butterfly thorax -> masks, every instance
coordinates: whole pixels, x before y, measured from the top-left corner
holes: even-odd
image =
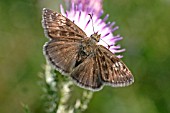
[[[100,39],[101,35],[99,35],[96,33],[93,34],[89,37],[84,40],[84,42],[86,45],[84,46],[91,46],[93,49],[93,46],[96,46]]]
[[[93,34],[89,37],[84,40],[83,41],[81,47],[81,51],[85,53],[84,54],[88,55],[86,56],[91,55],[95,55],[95,52],[98,47],[97,44],[98,43],[100,39],[100,35],[99,35],[96,33]]]

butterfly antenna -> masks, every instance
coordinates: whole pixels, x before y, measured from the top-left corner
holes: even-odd
[[[109,50],[111,46],[112,46],[114,45],[109,45],[107,42],[100,38],[103,42],[107,44],[108,48]]]
[[[89,15],[91,20],[92,20],[93,32],[95,33],[93,20],[92,17],[92,15],[91,14],[87,14]]]
[[[92,21],[93,31],[95,35],[94,25],[93,21],[92,16],[91,14],[88,14],[90,17]],[[112,45],[107,44],[108,43],[107,42],[100,38],[104,43],[106,43],[108,47],[109,50],[111,46],[114,46]]]

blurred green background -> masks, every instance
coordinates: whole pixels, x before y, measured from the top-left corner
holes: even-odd
[[[96,92],[88,108],[84,113],[170,113],[170,53],[168,49],[170,46],[170,0],[104,0],[104,8],[105,14],[109,12],[110,16],[109,21],[115,21],[120,28],[116,33],[120,33],[124,38],[120,43],[124,49],[125,47],[127,51],[123,53],[124,57],[123,59],[134,74],[135,79],[135,83],[129,87],[121,88],[116,88],[106,87],[99,92]],[[57,10],[61,1],[53,0],[1,0],[0,3],[0,113],[25,113],[22,107],[22,103],[27,104],[31,110],[32,113],[44,113],[43,102],[42,104],[41,98],[43,93],[41,87],[37,84],[40,80],[38,74],[43,71],[43,66],[45,63],[45,59],[42,53],[42,46],[47,40],[44,35],[43,29],[41,26],[41,11],[43,7],[45,7]]]

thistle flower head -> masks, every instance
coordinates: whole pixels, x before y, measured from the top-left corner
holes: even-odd
[[[81,10],[95,13],[95,15],[101,16],[102,12],[103,14],[102,4],[102,0],[65,0],[66,2],[67,4],[68,2],[68,9],[70,10],[74,4],[77,5],[77,9],[81,9]]]
[[[120,45],[116,45],[116,42],[123,39],[122,38],[120,35],[113,35],[114,31],[118,29],[120,27],[116,26],[115,27],[115,22],[110,22],[106,23],[106,19],[107,20],[109,16],[108,14],[102,19],[101,20],[101,16],[103,13],[102,4],[102,0],[69,0],[69,2],[67,0],[67,3],[69,3],[68,7],[69,7],[68,10],[65,11],[62,5],[60,5],[60,7],[61,13],[72,21],[84,31],[87,35],[88,36],[92,36],[90,35],[94,34],[93,27],[94,27],[95,32],[99,32],[97,33],[101,34],[101,39],[98,44],[102,45],[108,48],[108,44],[110,46],[109,50],[113,53],[119,53],[125,51],[125,49],[121,49]],[[92,16],[92,19],[90,18],[89,14],[93,15]],[[119,55],[117,56],[120,58],[123,56]],[[93,26],[92,24],[92,20],[93,18]]]
[[[118,29],[118,26],[114,26],[115,24],[115,22],[110,22],[106,23],[106,19],[107,20],[109,16],[108,14],[102,19],[101,20],[101,16],[103,13],[102,4],[102,0],[70,0],[70,1],[66,3],[69,3],[68,8],[69,6],[68,10],[65,11],[61,4],[60,7],[60,8],[62,15],[66,16],[68,18],[81,28],[83,30],[84,30],[87,35],[88,36],[92,36],[90,35],[94,34],[93,28],[94,26],[95,32],[101,33],[101,39],[98,44],[100,44],[106,47],[110,46],[109,50],[113,52],[114,53],[119,53],[125,51],[125,49],[119,49],[121,48],[120,45],[116,45],[116,42],[123,39],[122,38],[120,35],[113,35],[114,31]],[[92,26],[92,21],[89,15],[90,13],[92,16],[93,21],[93,25]],[[119,55],[118,55],[119,58],[123,56]]]

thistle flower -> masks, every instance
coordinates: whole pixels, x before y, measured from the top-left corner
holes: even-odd
[[[74,8],[72,7],[74,4],[77,5],[77,8],[82,10],[85,11],[89,11],[95,13],[95,15],[98,15],[100,17],[103,12],[102,5],[102,0],[65,0],[66,2],[67,4],[68,2],[68,9]]]
[[[106,19],[107,20],[109,16],[108,13],[102,20],[101,17],[102,13],[103,15],[102,4],[101,6],[102,0],[70,0],[66,2],[69,4],[68,8],[69,9],[65,11],[62,5],[60,5],[61,14],[65,16],[75,23],[78,26],[90,37],[93,33],[94,35],[93,26],[96,32],[100,33],[101,35],[101,39],[98,44],[102,45],[108,48],[111,52],[115,54],[115,53],[119,53],[125,51],[125,49],[121,49],[121,47],[120,45],[116,45],[117,41],[122,40],[122,37],[119,35],[113,35],[114,31],[118,29],[119,28],[118,26],[114,26],[115,24],[115,22],[110,22],[106,23]],[[92,26],[92,21],[89,15],[90,13],[92,16],[93,21],[93,25]],[[119,55],[117,56],[120,58],[123,56]],[[109,49],[108,46],[109,44],[110,48]]]

